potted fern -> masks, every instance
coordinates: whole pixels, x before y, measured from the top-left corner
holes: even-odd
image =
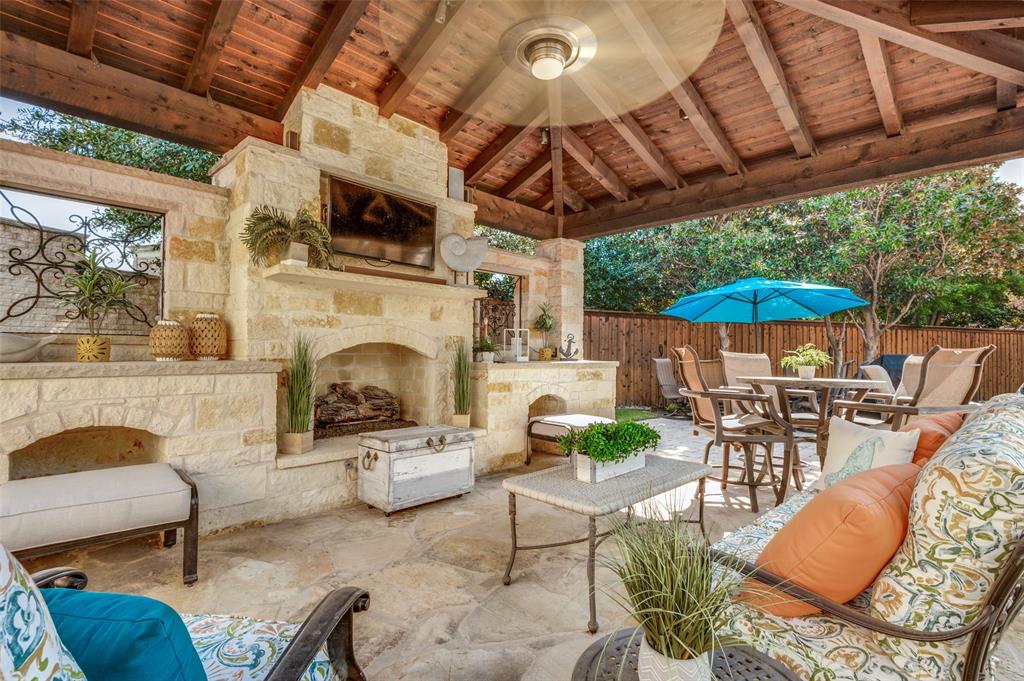
[[[308,264],[317,267],[326,267],[329,262],[331,240],[329,230],[305,208],[301,209],[290,219],[279,209],[263,205],[253,210],[247,219],[241,237],[243,243],[249,251],[252,264],[265,267],[278,259],[282,264],[304,266]]]
[[[128,309],[133,305],[127,298],[127,293],[138,286],[128,281],[117,271],[105,265],[107,257],[96,251],[84,253],[81,260],[75,264],[74,273],[65,278],[66,289],[57,293],[58,297],[77,311],[78,317],[86,320],[90,335],[79,336],[76,341],[76,359],[80,362],[109,362],[111,348],[110,337],[101,335],[103,326],[110,312],[116,309]]]
[[[608,562],[621,581],[625,592],[613,595],[640,626],[642,637],[637,665],[638,676],[641,681],[711,681],[714,677],[711,670],[711,656],[714,650],[730,643],[717,635],[727,622],[728,611],[740,582],[738,574],[728,570],[716,570],[709,546],[704,536],[690,527],[684,513],[669,508],[668,518],[652,522],[623,522],[612,530],[619,557]],[[653,507],[641,515],[650,518],[660,518],[661,510]]]
[[[794,350],[786,351],[786,355],[781,359],[780,363],[783,368],[795,369],[801,379],[808,380],[813,379],[817,368],[826,366],[832,363],[831,357],[825,352],[817,348],[812,342],[801,346]]]
[[[470,381],[470,363],[464,340],[460,339],[453,352],[451,360],[451,372],[453,387],[453,425],[457,427],[468,428],[470,424],[470,394],[471,390]]]
[[[619,423],[598,423],[579,430],[574,430],[559,438],[558,443],[563,453],[573,458],[577,480],[589,483],[596,483],[643,468],[646,464],[646,452],[654,450],[660,442],[661,435],[649,425],[631,421]]]
[[[298,334],[292,342],[292,353],[286,389],[287,428],[281,437],[281,454],[299,454],[313,450],[314,436],[312,425],[317,375],[317,363],[314,352],[312,339],[303,334]]]

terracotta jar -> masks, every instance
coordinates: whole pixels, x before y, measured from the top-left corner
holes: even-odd
[[[111,346],[111,342],[109,337],[105,336],[87,336],[78,336],[76,343],[76,358],[78,362],[106,362],[110,360]]]
[[[225,355],[227,348],[227,331],[224,322],[214,313],[199,313],[190,326],[189,333],[191,354],[198,360],[219,360]]]
[[[149,336],[149,351],[156,361],[179,361],[188,357],[190,343],[188,330],[178,322],[173,320],[161,320],[151,328]]]

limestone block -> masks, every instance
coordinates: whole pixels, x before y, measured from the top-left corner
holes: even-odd
[[[63,409],[59,412],[64,430],[68,430],[93,426],[96,422],[94,408],[87,406],[78,407]],[[148,422],[148,413],[147,415],[147,424]]]
[[[264,314],[248,318],[247,323],[248,337],[251,339],[275,339],[286,338],[288,335],[288,330],[284,319],[276,315],[268,315]]]
[[[383,299],[381,295],[346,291],[336,291],[333,296],[334,310],[339,313],[366,316],[383,316]]]
[[[346,483],[347,475],[343,461],[335,461],[307,466],[285,469],[274,469],[269,473],[267,490],[268,496],[273,497],[284,495],[297,494],[309,490],[340,485]]]
[[[188,233],[190,237],[201,239],[217,241],[225,239],[225,226],[227,222],[222,218],[199,216],[186,217],[186,222],[188,226]]]
[[[313,118],[312,123],[312,143],[345,154],[349,153],[351,146],[349,131],[345,128],[330,122],[321,118]]]
[[[383,156],[375,155],[367,158],[365,164],[365,172],[367,175],[391,182],[395,179],[394,163],[391,159]]]
[[[241,374],[216,375],[213,391],[218,394],[231,393],[271,393],[276,390],[278,375],[268,373],[251,375]]]
[[[5,424],[4,429],[3,438],[0,438],[0,451],[7,453],[15,451],[28,445],[36,439],[27,424],[15,425]],[[7,468],[5,465],[0,472],[0,474],[7,475]]]
[[[172,260],[214,262],[216,261],[216,253],[213,241],[206,240],[188,239],[176,236],[172,236],[169,241],[169,258]]]
[[[0,423],[34,412],[38,407],[38,382],[33,380],[7,380],[0,383]]]
[[[223,471],[207,473],[203,472],[194,472],[186,466],[186,470],[196,483],[204,512],[214,509],[242,504],[266,498],[267,476],[267,466],[263,464],[256,464],[231,468]]]
[[[196,407],[195,429],[204,431],[237,429],[241,426],[256,425],[260,424],[262,402],[260,395],[228,395],[212,397],[199,397]]]
[[[186,433],[175,437],[167,442],[169,453],[178,456],[185,456],[204,453],[218,453],[227,456],[241,448],[241,437],[238,431],[230,431],[228,432],[215,432],[198,434]]]
[[[128,407],[124,406],[100,406],[97,424],[107,427],[117,427],[124,426],[128,412]]]
[[[176,395],[209,393],[214,390],[215,376],[187,375],[189,376],[165,376],[159,377],[157,390],[160,395]]]
[[[255,428],[243,432],[242,437],[242,445],[247,446],[260,444],[273,443],[276,451],[277,431],[273,428]]]
[[[35,417],[28,423],[34,439],[38,440],[58,433],[63,430],[63,425],[59,415],[55,413],[45,413]]]
[[[78,403],[86,396],[94,400],[117,398],[153,396],[157,394],[158,378],[154,376],[145,377],[115,378],[74,378],[42,382],[40,399],[45,402],[70,401]]]
[[[218,293],[226,293],[229,289],[229,271],[224,267],[217,264],[193,263],[185,263],[184,274],[184,284],[183,289],[190,294],[195,292]]]

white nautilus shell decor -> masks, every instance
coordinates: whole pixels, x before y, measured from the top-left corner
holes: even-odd
[[[472,272],[482,263],[485,257],[488,244],[487,237],[474,237],[467,239],[458,234],[452,233],[442,238],[440,242],[440,252],[442,260],[453,270],[457,272]]]

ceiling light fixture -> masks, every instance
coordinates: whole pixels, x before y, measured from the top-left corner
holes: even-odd
[[[571,53],[571,46],[566,42],[555,37],[547,36],[530,43],[526,49],[526,57],[530,65],[530,72],[535,78],[546,81],[555,79],[562,75],[567,61]]]

